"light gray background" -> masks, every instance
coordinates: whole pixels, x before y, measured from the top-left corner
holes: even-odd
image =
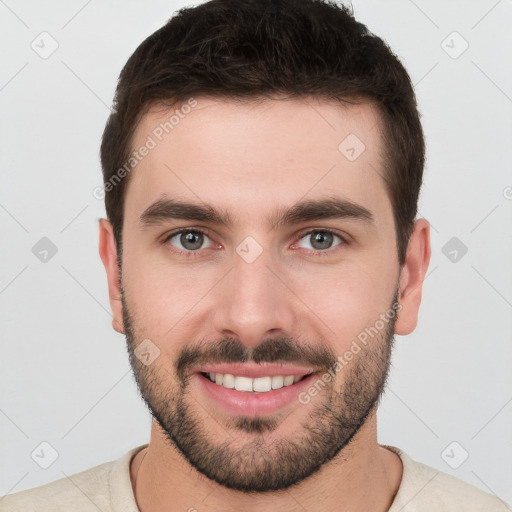
[[[1,176],[0,199],[0,322],[1,335],[0,380],[0,496],[40,485],[122,456],[125,451],[149,440],[150,416],[139,398],[126,355],[124,337],[112,331],[105,272],[98,255],[98,218],[104,215],[104,205],[91,194],[102,181],[98,154],[100,139],[121,67],[140,42],[189,1],[26,1],[0,0],[0,162]],[[383,2],[354,0],[355,15],[378,35],[384,38],[405,64],[415,85],[427,142],[427,165],[419,212],[432,223],[432,257],[417,330],[408,337],[398,337],[390,383],[380,411],[379,441],[401,447],[412,457],[469,482],[512,503],[511,427],[512,423],[511,267],[512,151],[511,141],[512,79],[510,56],[512,45],[512,2],[508,0],[454,1],[400,0]],[[60,454],[48,469],[42,469],[30,456],[45,441]],[[30,47],[33,40],[39,45],[44,30],[58,42],[58,49],[45,60]],[[44,236],[55,244],[59,251],[44,264],[32,253],[33,246]],[[453,236],[469,249],[453,263],[442,251]],[[459,56],[466,40],[470,47]]]

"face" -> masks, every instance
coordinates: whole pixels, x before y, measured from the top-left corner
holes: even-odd
[[[125,198],[121,284],[122,309],[114,305],[114,321],[126,335],[131,364],[142,396],[169,441],[201,473],[227,487],[247,492],[285,489],[318,471],[350,442],[372,414],[385,383],[396,319],[398,288],[404,289],[398,262],[392,208],[384,186],[379,117],[369,104],[346,107],[316,100],[265,100],[257,104],[197,98],[197,105],[181,117],[168,134],[157,130],[173,112],[156,108],[147,113],[136,130],[133,146],[140,149],[151,137],[156,143],[132,173]],[[417,313],[412,305],[404,312],[406,324]],[[247,391],[251,384],[260,391]]]

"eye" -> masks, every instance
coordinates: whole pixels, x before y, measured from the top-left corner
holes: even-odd
[[[203,230],[184,228],[171,233],[164,239],[163,243],[169,242],[172,246],[183,252],[196,252],[203,248],[211,247],[215,245]],[[209,241],[209,245],[203,247],[205,241]]]
[[[297,245],[302,248],[311,249],[315,251],[326,251],[341,244],[346,241],[342,237],[329,230],[312,230],[303,235]],[[333,245],[336,238],[340,241]]]

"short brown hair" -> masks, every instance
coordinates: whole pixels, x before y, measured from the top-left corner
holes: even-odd
[[[176,106],[191,97],[204,96],[237,99],[260,98],[283,94],[292,97],[315,97],[352,103],[361,98],[376,105],[382,120],[385,170],[383,176],[393,209],[399,263],[403,265],[417,210],[417,204],[423,176],[425,144],[413,87],[405,68],[384,41],[371,33],[366,26],[356,20],[348,7],[329,0],[211,0],[196,7],[182,8],[161,28],[145,39],[131,56],[121,71],[112,109],[103,134],[100,154],[105,185],[110,184],[105,193],[106,214],[113,226],[117,247],[121,248],[124,200],[129,175],[113,184],[112,180],[129,158],[133,135],[141,118],[153,104],[162,102]]]

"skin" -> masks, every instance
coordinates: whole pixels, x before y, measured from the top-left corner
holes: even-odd
[[[265,339],[277,335],[328,347],[334,355],[343,355],[363,330],[374,325],[379,316],[390,308],[396,290],[401,309],[393,329],[396,334],[407,335],[415,329],[423,284],[430,257],[429,224],[423,219],[416,220],[403,267],[398,262],[392,209],[382,177],[380,120],[373,105],[363,104],[348,107],[322,100],[268,100],[255,104],[197,97],[198,105],[133,169],[126,193],[123,230],[122,277],[117,266],[117,253],[110,222],[100,219],[100,254],[107,273],[114,330],[127,334],[122,297],[130,313],[132,343],[149,338],[161,351],[150,367],[133,369],[152,394],[152,405],[164,412],[163,396],[170,402],[180,393],[174,364],[185,347],[200,340],[235,339],[251,351]],[[347,446],[308,477],[287,489],[251,495],[222,485],[201,473],[180,454],[157,421],[153,420],[149,446],[134,457],[129,471],[140,511],[233,510],[259,511],[388,510],[400,485],[402,466],[398,456],[377,444],[376,406],[370,412]],[[357,357],[307,404],[295,403],[273,416],[274,430],[262,433],[241,429],[191,382],[185,399],[190,414],[205,434],[210,447],[228,446],[251,461],[251,441],[258,439],[271,449],[274,442],[308,438],[304,424],[313,425],[328,396],[342,396]],[[361,205],[373,214],[372,224],[349,218],[313,220],[270,230],[267,219],[277,206],[287,207],[302,199],[320,199],[334,195]],[[139,217],[148,206],[164,196],[200,204],[204,202],[229,212],[235,221],[231,227],[184,220],[167,220],[164,224],[142,227]],[[182,226],[209,231],[202,248],[188,259],[178,237],[162,244],[163,236]],[[134,135],[133,148],[140,147],[156,127],[171,115],[168,110],[153,108],[143,117]],[[347,238],[347,244],[334,239],[333,247],[319,255],[306,232],[330,229]],[[351,132],[364,142],[366,149],[355,161],[349,161],[337,147]],[[264,251],[249,265],[235,250],[248,235],[256,239]],[[377,354],[384,363],[383,349],[390,340],[382,333],[357,355]]]

